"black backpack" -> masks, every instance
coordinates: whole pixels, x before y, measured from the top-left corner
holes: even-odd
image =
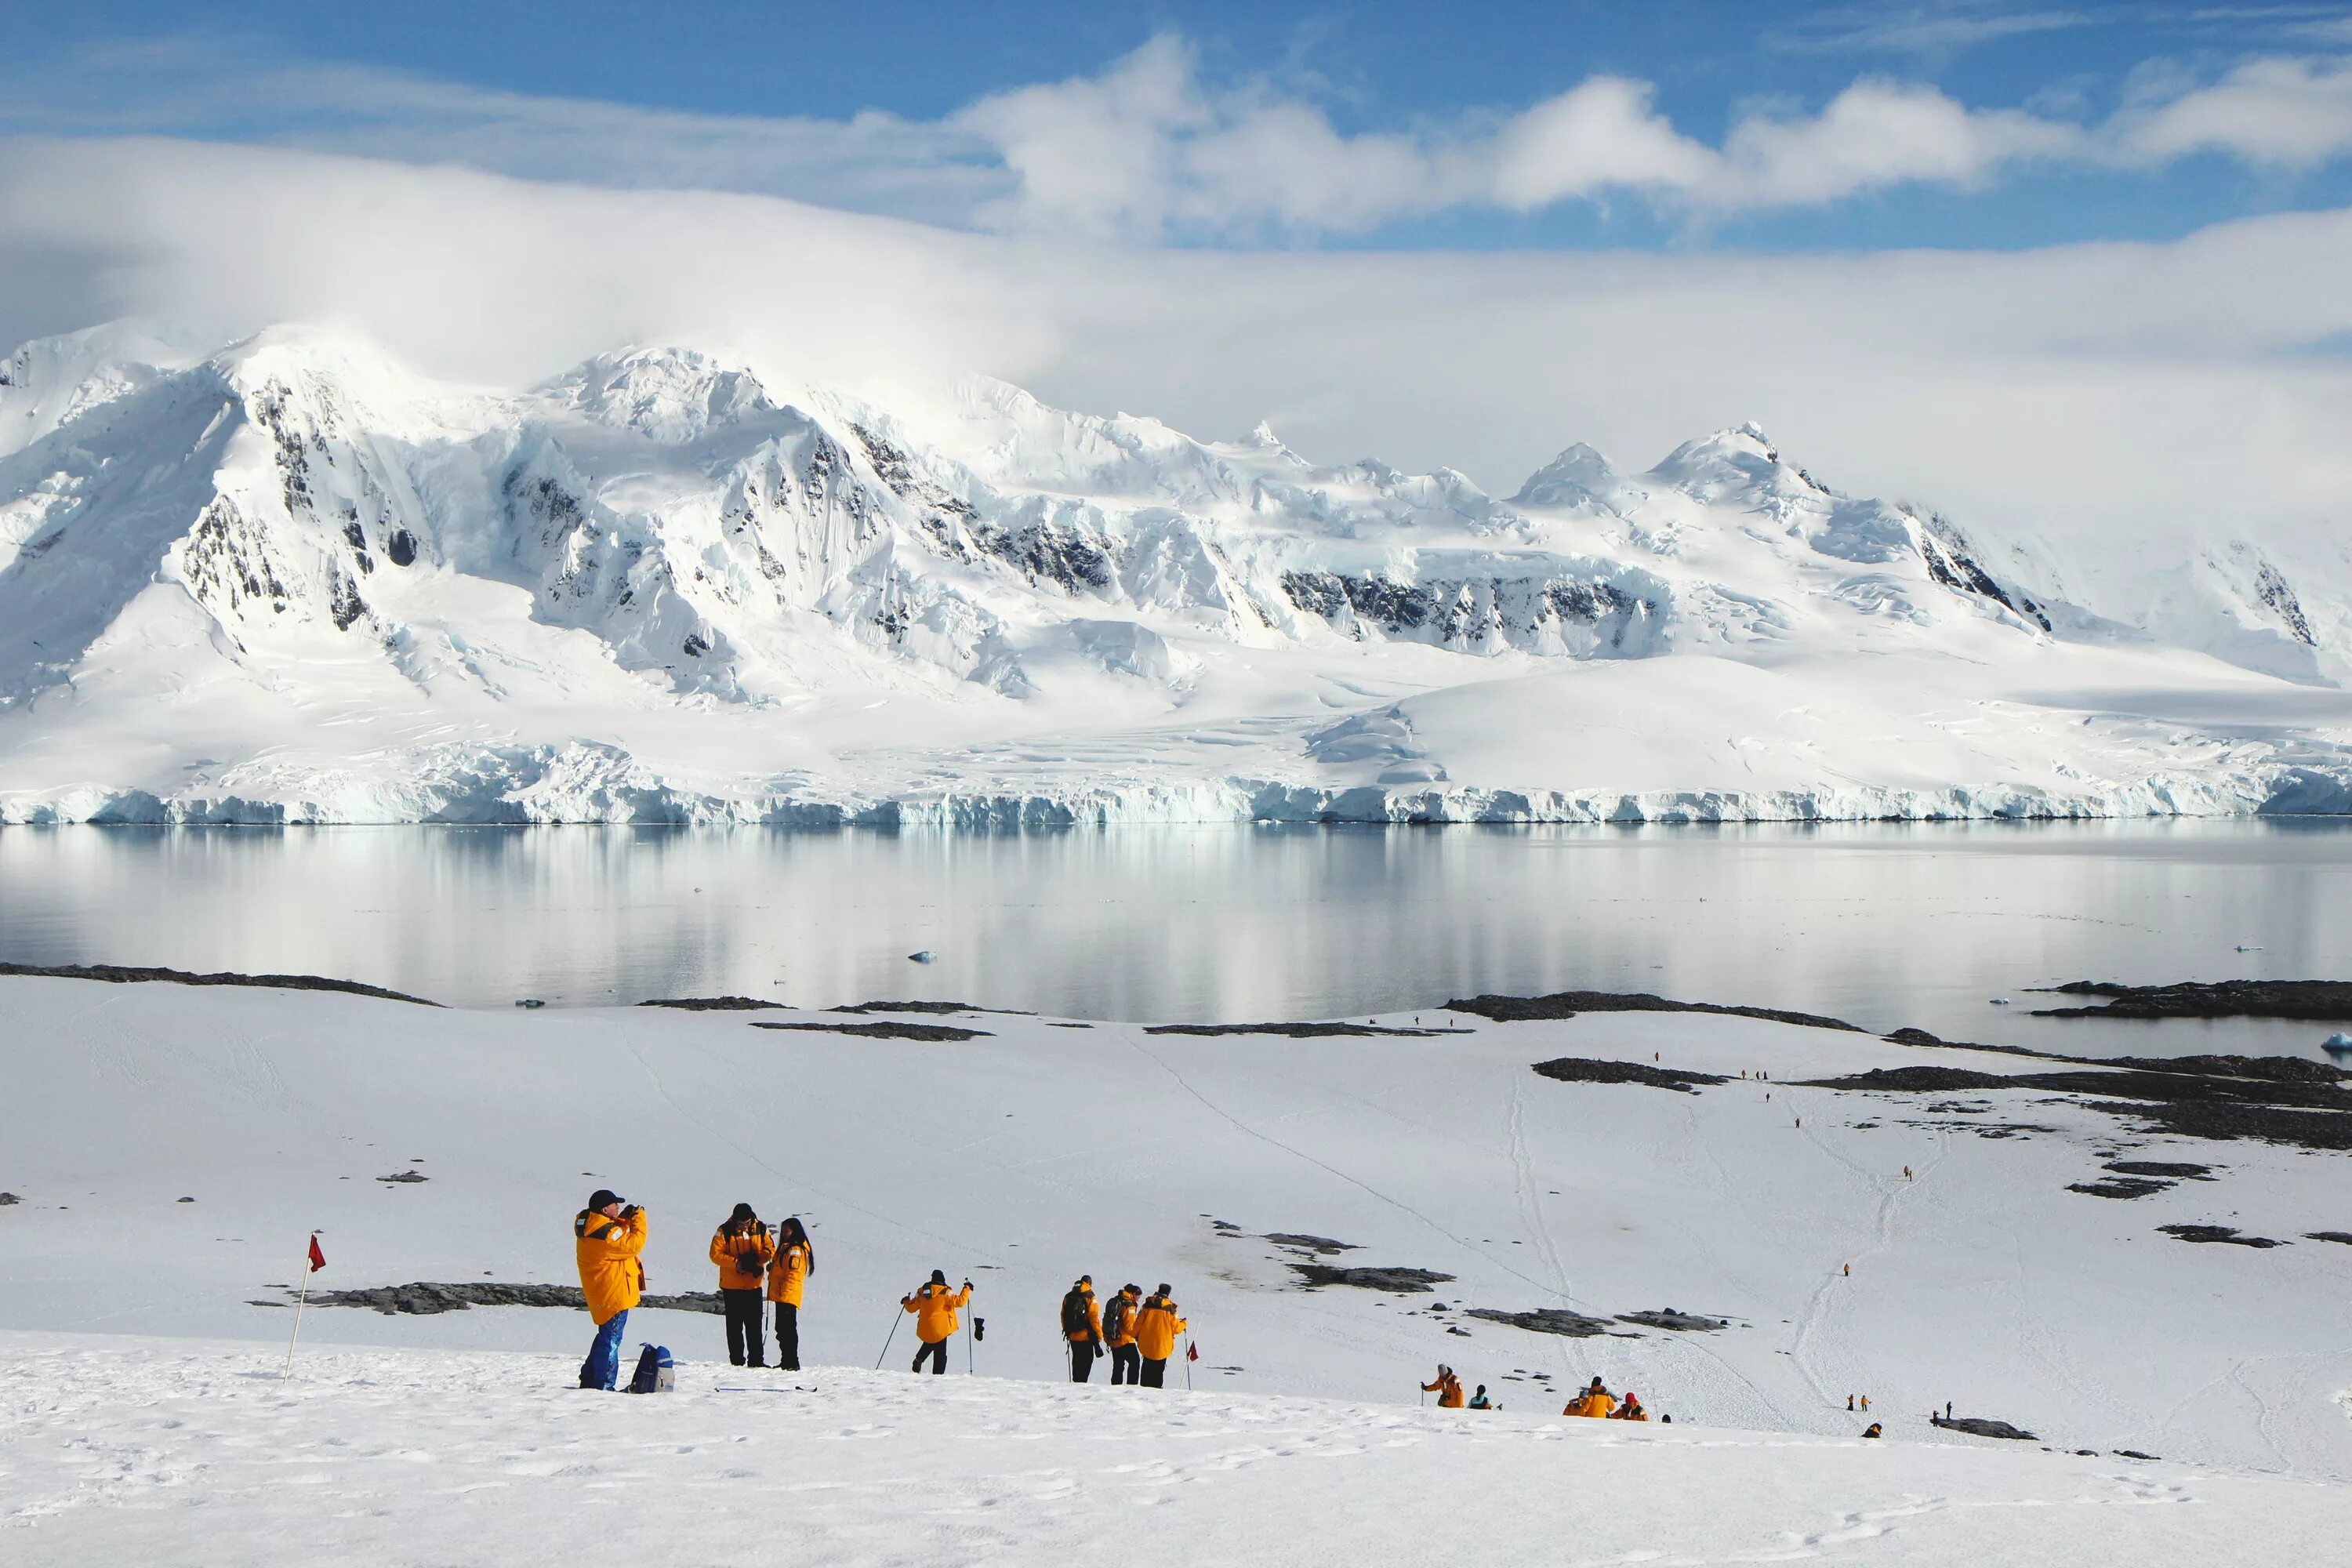
[[[1089,1335],[1093,1330],[1087,1310],[1087,1297],[1076,1289],[1066,1294],[1062,1304],[1062,1327],[1066,1337],[1076,1339]]]
[[[1115,1342],[1125,1333],[1131,1305],[1128,1297],[1123,1292],[1114,1296],[1104,1311],[1103,1332],[1106,1342]]]

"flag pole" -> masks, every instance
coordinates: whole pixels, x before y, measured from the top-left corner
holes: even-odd
[[[298,1299],[298,1309],[284,1368],[281,1373],[281,1382],[289,1379],[303,1312],[306,1304],[309,1280],[315,1268],[307,1252],[304,1260],[300,1289]],[[317,1233],[312,1232],[313,1248]]]

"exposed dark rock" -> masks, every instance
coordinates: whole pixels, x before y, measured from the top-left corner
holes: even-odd
[[[1973,1070],[1925,1065],[1882,1068],[1830,1079],[1799,1081],[1794,1087],[1816,1087],[1855,1091],[1899,1092],[1932,1092],[2011,1087],[2023,1082],[2021,1079]]]
[[[1436,1284],[1454,1281],[1455,1276],[1421,1268],[1391,1267],[1342,1268],[1315,1263],[1293,1263],[1286,1266],[1302,1278],[1307,1287],[1346,1286],[1395,1293],[1426,1293]]]
[[[2326,1063],[2301,1058],[2204,1054],[2172,1058],[2091,1058],[2105,1066],[2144,1071],[2208,1077],[2243,1078],[2284,1084],[2338,1086],[2352,1079],[2352,1075]]]
[[[0,1192],[0,1206],[12,1206],[20,1204],[23,1200],[16,1194],[10,1192]]]
[[[831,1033],[872,1038],[940,1042],[957,1042],[992,1037],[987,1032],[951,1026],[879,1020],[855,1024],[831,1024],[803,1022],[755,1022],[750,1026],[773,1030]]]
[[[840,1005],[826,1009],[830,1012],[858,1015],[897,1013],[940,1015],[961,1013],[992,1013],[1013,1016],[1034,1016],[1034,1013],[1022,1010],[986,1008],[973,1004],[942,1001],[870,1001],[860,1004]]]
[[[2013,1440],[2038,1441],[2036,1435],[2002,1421],[1975,1417],[1947,1418],[1931,1415],[1931,1424],[1936,1426],[1988,1437]]]
[[[414,535],[404,528],[392,531],[386,542],[387,555],[394,565],[404,568],[412,564],[417,557],[417,542]]]
[[[2120,1160],[2109,1162],[2104,1168],[2125,1175],[2165,1178],[2176,1180],[2212,1180],[2210,1165],[2193,1163]]]
[[[1449,1001],[1445,1007],[1502,1022],[1567,1019],[1584,1012],[1675,1012],[1744,1016],[1794,1025],[1860,1033],[1856,1026],[1828,1016],[1767,1008],[1673,1001],[1652,994],[1570,991],[1532,997],[1519,997],[1488,994]]]
[[[2095,1100],[2085,1102],[2112,1115],[2138,1119],[2146,1131],[2209,1141],[2252,1140],[2319,1150],[2352,1150],[2352,1113],[2274,1108],[2256,1105],[2180,1102],[2138,1103],[2125,1101]]]
[[[704,1010],[731,1011],[741,1010],[782,1010],[782,1004],[740,996],[726,995],[714,997],[698,997],[645,1000],[637,1005],[698,1011]]]
[[[1534,1064],[1533,1070],[1545,1077],[1569,1082],[1641,1085],[1695,1094],[1697,1087],[1721,1084],[1730,1080],[1724,1076],[1606,1059],[1559,1058]]]
[[[2067,1191],[2113,1199],[2134,1199],[2170,1189],[2175,1184],[2167,1181],[2138,1178],[2110,1178],[2088,1183],[2071,1184]]]
[[[195,986],[232,986],[336,992],[430,1006],[440,1005],[428,1000],[359,983],[310,976],[270,974],[252,975],[227,973],[201,974],[163,968],[142,968],[115,965],[81,965],[43,966],[0,963],[0,976],[53,977],[89,980],[113,984],[167,983]]]
[[[2340,1244],[2352,1245],[2352,1233],[2333,1230],[2307,1233],[2305,1238]]]
[[[320,1306],[368,1308],[387,1315],[430,1315],[467,1310],[476,1306],[524,1306],[585,1310],[583,1292],[576,1286],[473,1282],[454,1284],[420,1282],[412,1284],[312,1292],[309,1303]],[[724,1310],[721,1299],[716,1291],[667,1295],[645,1295],[640,1304],[643,1308],[719,1314]]]
[[[387,1184],[422,1184],[430,1178],[412,1169],[399,1173],[376,1178],[378,1182]]]
[[[2039,1010],[2034,1016],[2095,1016],[2132,1018],[2254,1016],[2320,1021],[2352,1020],[2352,982],[2234,980],[2217,983],[2182,983],[2156,986],[2131,986],[2110,983],[2078,981],[2049,989],[2054,994],[2110,997],[2104,1006]]]
[[[1672,1308],[1617,1314],[1617,1321],[1673,1331],[1716,1331],[1729,1326],[1727,1321],[1686,1313]]]
[[[1284,1247],[1312,1252],[1328,1256],[1349,1250],[1360,1250],[1359,1247],[1329,1238],[1301,1233],[1265,1233],[1261,1238]]]
[[[2175,1224],[2158,1226],[2160,1232],[2191,1243],[2235,1245],[2257,1248],[2270,1248],[2291,1244],[2272,1238],[2245,1236],[2235,1227],[2215,1225]]]
[[[1587,1316],[1566,1309],[1546,1309],[1516,1312],[1486,1308],[1468,1309],[1467,1316],[1516,1327],[1530,1331],[1578,1338],[1599,1337],[1612,1331],[1609,1321]]]
[[[2111,1451],[2116,1456],[2137,1460],[2153,1461],[2158,1457],[2135,1450],[2118,1449]]]
[[[2083,1102],[2107,1114],[2140,1121],[2147,1131],[2207,1140],[2251,1139],[2316,1149],[2352,1149],[2352,1100],[2335,1069],[2294,1058],[2189,1058],[2188,1061],[2145,1058],[2127,1067],[2006,1075],[1923,1066],[1884,1069],[1796,1085],[1856,1091],[1912,1092],[2004,1088],[2089,1098]],[[2226,1068],[2228,1071],[2198,1070],[2199,1062]]]
[[[1244,1035],[1265,1035],[1298,1038],[1342,1037],[1423,1037],[1472,1032],[1465,1029],[1381,1026],[1336,1022],[1209,1025],[1185,1024],[1147,1026],[1146,1034],[1208,1037]]]

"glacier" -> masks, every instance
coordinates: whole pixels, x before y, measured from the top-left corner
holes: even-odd
[[[2352,549],[2220,538],[2199,556],[2085,573],[2059,550],[1915,503],[1841,494],[1748,425],[1688,442],[1639,474],[1575,444],[1502,499],[1456,471],[1311,463],[1264,426],[1234,441],[1198,440],[1150,417],[1069,413],[982,375],[896,401],[811,384],[711,347],[628,346],[525,389],[439,383],[351,334],[295,325],[192,349],[161,328],[118,322],[26,344],[0,364],[0,823],[695,823],[966,827],[1181,822],[1716,822],[2352,812]]]

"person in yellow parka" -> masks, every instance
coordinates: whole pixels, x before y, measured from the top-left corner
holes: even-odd
[[[1168,1284],[1163,1282],[1153,1295],[1144,1300],[1134,1317],[1133,1333],[1141,1363],[1141,1386],[1162,1388],[1166,1363],[1174,1350],[1176,1336],[1190,1326],[1180,1314]]]
[[[1062,1300],[1061,1324],[1067,1349],[1072,1382],[1082,1384],[1088,1382],[1092,1364],[1101,1352],[1103,1342],[1102,1321],[1090,1276],[1081,1275]]]
[[[1614,1396],[1604,1386],[1601,1378],[1595,1375],[1587,1389],[1577,1396],[1564,1408],[1563,1415],[1596,1418],[1607,1418],[1612,1414],[1617,1403]]]
[[[803,1303],[805,1282],[814,1268],[813,1245],[799,1216],[791,1216],[778,1227],[778,1247],[768,1270],[767,1299],[774,1305],[775,1332],[778,1347],[778,1366],[784,1371],[800,1371],[797,1313]]]
[[[973,1286],[967,1278],[959,1292],[949,1289],[943,1271],[933,1269],[929,1281],[902,1300],[902,1309],[918,1316],[917,1331],[920,1345],[910,1370],[921,1373],[926,1359],[931,1360],[933,1375],[945,1373],[947,1343],[960,1328],[959,1310],[970,1303]]]
[[[1461,1409],[1465,1405],[1462,1384],[1451,1368],[1441,1363],[1437,1370],[1437,1377],[1434,1382],[1420,1385],[1423,1392],[1439,1392],[1439,1407],[1445,1409]]]
[[[1112,1296],[1102,1316],[1103,1338],[1111,1360],[1111,1384],[1139,1384],[1141,1377],[1140,1358],[1136,1341],[1136,1314],[1140,1310],[1141,1287],[1130,1282]]]
[[[719,1283],[726,1321],[726,1334],[730,1363],[737,1366],[764,1367],[765,1362],[761,1314],[761,1282],[775,1247],[767,1226],[759,1220],[749,1203],[737,1203],[728,1220],[718,1227],[709,1245],[709,1256],[719,1270]]]
[[[645,1279],[641,1258],[648,1236],[648,1219],[643,1208],[625,1203],[609,1189],[598,1189],[575,1218],[576,1260],[584,1301],[598,1330],[580,1373],[580,1387],[614,1391],[617,1385],[621,1346],[628,1311],[642,1300]]]

